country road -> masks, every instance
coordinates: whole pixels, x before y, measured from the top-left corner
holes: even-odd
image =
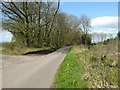
[[[45,55],[41,56],[37,55],[25,56],[16,56],[2,55],[2,69],[0,69],[0,74],[2,70],[2,88],[50,88],[54,80],[55,76],[56,73],[59,66],[62,62],[63,61],[65,56],[66,56],[67,52],[70,47],[66,47],[61,49],[60,49],[52,53]]]

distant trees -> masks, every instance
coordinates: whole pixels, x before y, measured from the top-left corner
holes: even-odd
[[[95,32],[91,34],[93,42],[94,44],[97,40],[97,42],[105,44],[105,45],[108,44],[112,45],[113,44],[112,41],[114,39],[116,38],[114,38],[112,33],[105,33],[101,32],[99,33]]]
[[[91,34],[92,42],[92,43],[96,43],[96,42],[98,38],[98,33],[95,32]]]
[[[58,48],[63,46],[77,44],[91,44],[91,37],[88,32],[90,28],[90,19],[86,16],[82,16],[80,19],[80,21],[77,17],[70,15],[68,15],[59,11],[60,4],[60,0],[58,0],[58,3],[50,2],[2,2],[0,7],[4,15],[5,15],[3,21],[3,28],[8,31],[12,33],[14,37],[14,41],[15,45],[19,46],[32,47],[54,47]]]
[[[105,33],[100,33],[99,32],[101,41],[102,43],[105,39],[106,41],[107,35],[106,33]]]

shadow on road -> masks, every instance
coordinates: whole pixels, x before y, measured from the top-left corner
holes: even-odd
[[[24,55],[44,55],[57,51],[55,52],[62,53],[66,53],[67,51],[71,46],[66,46],[68,47],[61,48],[57,50],[58,49],[45,50],[40,51],[42,50],[39,51],[34,51],[23,54]]]

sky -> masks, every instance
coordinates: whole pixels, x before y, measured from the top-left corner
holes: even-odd
[[[118,31],[118,3],[116,2],[61,2],[60,9],[61,12],[64,12],[70,15],[73,15],[78,17],[79,19],[81,15],[87,15],[91,20],[91,33],[96,32],[100,33],[101,32],[106,33],[110,33],[115,37]],[[0,42],[12,41],[11,40],[12,35],[9,33],[4,31],[0,31]]]
[[[116,2],[62,2],[61,5],[60,9],[62,9],[60,10],[69,14],[75,15],[75,16],[79,17],[83,14],[87,15],[92,19],[97,17],[108,16],[117,16],[118,14],[118,3]]]

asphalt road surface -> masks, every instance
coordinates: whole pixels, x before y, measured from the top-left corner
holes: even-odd
[[[60,49],[52,53],[45,55],[41,56],[37,55],[27,56],[16,56],[2,55],[2,68],[0,68],[0,74],[2,70],[2,88],[50,88],[55,78],[55,74],[56,74],[58,68],[64,59],[65,55],[66,57],[67,52],[70,47],[67,47]]]

